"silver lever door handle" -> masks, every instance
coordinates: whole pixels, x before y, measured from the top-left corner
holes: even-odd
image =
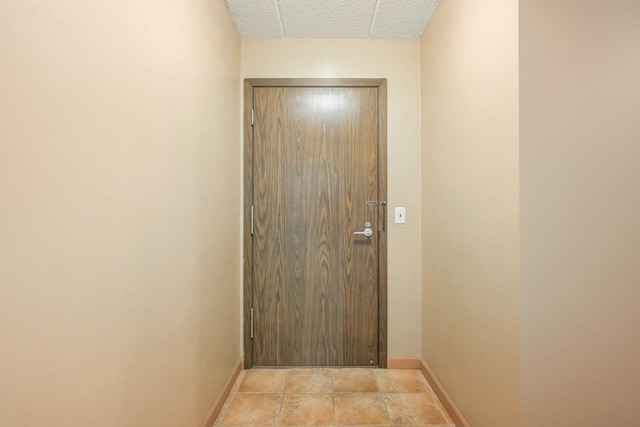
[[[369,238],[370,237],[373,235],[373,232],[371,228],[367,227],[363,230],[365,231],[357,232],[353,232],[354,235],[364,235],[364,236]]]

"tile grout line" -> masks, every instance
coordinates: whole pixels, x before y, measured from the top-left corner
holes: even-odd
[[[376,384],[378,388],[378,392],[379,392],[389,421],[389,425],[393,425],[391,418],[391,413],[387,404],[387,402],[385,398],[385,394],[382,391],[379,380],[378,370],[374,370],[374,376],[376,379]]]
[[[332,368],[330,378],[331,376],[331,395],[332,405],[333,423],[333,427],[337,426],[336,414],[335,405],[335,386],[334,377],[335,369],[333,369]]]
[[[286,387],[290,372],[290,369],[286,369],[286,373],[285,377],[284,384],[282,391],[281,398],[280,406],[276,420],[275,426],[277,427],[281,426],[280,425],[282,414],[282,410],[284,406]]]

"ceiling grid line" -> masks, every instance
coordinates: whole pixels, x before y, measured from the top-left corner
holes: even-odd
[[[368,33],[367,38],[371,38],[371,34],[373,29],[375,19],[380,2],[379,0],[376,0],[376,4],[372,15],[371,18],[369,29]]]
[[[279,0],[272,0],[274,1],[280,26],[281,33],[283,38],[285,38],[286,37],[280,9],[280,5]]]

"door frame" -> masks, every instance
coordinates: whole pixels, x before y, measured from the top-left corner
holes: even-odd
[[[253,350],[251,334],[251,312],[253,297],[253,258],[251,228],[251,208],[253,197],[253,127],[252,123],[253,97],[253,89],[259,87],[367,87],[376,88],[378,92],[378,198],[382,201],[387,201],[387,79],[353,79],[349,78],[329,79],[310,79],[244,79],[244,113],[243,126],[244,150],[243,203],[243,321],[244,369],[253,368]],[[382,203],[379,207],[380,226],[378,245],[378,368],[387,368],[387,209],[387,205]]]

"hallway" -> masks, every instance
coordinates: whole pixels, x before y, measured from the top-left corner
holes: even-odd
[[[327,20],[287,14],[297,28],[325,23],[332,32],[351,14],[335,13],[325,2],[374,18],[377,12],[405,13],[426,0],[350,0],[79,1],[5,0],[0,2],[0,394],[0,427],[148,427],[347,426],[448,426],[448,420],[421,377],[412,389],[398,377],[420,374],[382,370],[241,370],[254,343],[246,337],[253,307],[254,330],[266,318],[248,302],[266,301],[261,294],[244,292],[250,249],[242,235],[255,228],[256,203],[242,189],[254,177],[244,160],[258,123],[248,79],[386,80],[386,120],[376,128],[386,136],[386,177],[368,177],[387,189],[381,225],[387,230],[386,267],[376,274],[387,279],[387,291],[376,304],[386,310],[383,348],[387,358],[422,371],[458,427],[552,427],[639,426],[640,292],[640,0],[556,0],[441,1],[422,34],[409,38],[352,38],[353,32],[329,38],[289,37],[289,28],[273,13],[279,32],[267,38],[242,37],[226,2],[233,2],[267,22],[262,5],[301,7],[326,15]],[[278,213],[274,234],[325,247],[332,240],[315,238],[327,223],[324,214],[304,232],[289,232],[294,211],[275,203],[260,205]],[[360,219],[338,239],[344,245],[365,239],[353,235],[369,220]],[[320,171],[332,179],[329,194],[346,178],[327,162]],[[305,258],[308,268],[330,273],[324,256]],[[299,200],[314,200],[319,188],[310,184]],[[292,180],[299,179],[284,163],[276,168]],[[269,259],[291,262],[295,258],[283,252]],[[333,298],[323,296],[317,303],[328,308]],[[369,191],[359,191],[348,197],[354,202]],[[389,30],[405,30],[394,18]],[[254,117],[242,113],[253,105]]]
[[[337,368],[333,369],[255,369],[241,372],[214,425],[228,427],[263,426],[410,426],[450,427],[454,425],[420,371],[408,369],[366,369]]]

